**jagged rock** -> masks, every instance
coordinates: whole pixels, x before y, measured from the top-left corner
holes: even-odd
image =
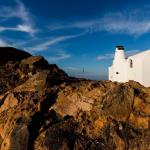
[[[4,100],[1,100],[1,102],[0,113],[14,107],[18,104],[18,100],[15,98],[13,93],[11,93],[7,95],[2,99]]]
[[[95,87],[93,88],[94,83],[93,83],[89,81],[83,81],[85,82],[74,83],[76,84],[67,85],[63,88],[65,89],[60,90],[60,92],[58,92],[57,103],[53,105],[52,109],[53,109],[63,116],[68,115],[70,115],[76,117],[77,114],[82,111],[86,111],[88,112],[92,109],[94,102],[104,93],[101,90],[100,86]]]
[[[107,93],[106,91],[104,98],[103,96],[102,105],[102,111],[104,114],[105,115],[110,117],[118,121],[125,121],[129,118],[131,111],[132,113],[132,109],[134,98],[134,93],[133,89],[128,86],[124,85],[121,84],[121,85],[114,87],[116,88],[110,89]]]
[[[36,69],[39,68],[40,69],[44,69],[42,70],[47,69],[49,68],[49,64],[48,63],[43,57],[39,56],[32,56],[27,58],[22,60],[21,63],[22,66],[29,66],[29,67],[32,71],[33,68],[31,67],[36,67]]]
[[[82,150],[95,150],[99,149],[104,150],[134,150],[150,150],[150,88],[146,88],[136,82],[132,81],[125,83],[120,83],[108,81],[91,81],[83,79],[78,79],[70,77],[56,65],[52,64],[48,64],[44,58],[39,56],[32,56],[25,58],[24,55],[19,57],[17,54],[17,60],[15,56],[13,61],[6,60],[0,68],[0,150],[7,150],[11,149],[20,150],[45,150],[49,149],[54,150],[71,150],[69,149]],[[16,50],[13,54],[16,56]]]
[[[20,85],[15,88],[14,91],[17,92],[22,91],[20,92],[28,91],[32,92],[33,90],[33,92],[42,90],[45,86],[46,85],[47,73],[45,72],[39,72],[35,74],[30,77],[27,81]]]

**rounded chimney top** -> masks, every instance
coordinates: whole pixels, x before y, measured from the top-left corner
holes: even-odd
[[[124,46],[120,45],[116,46],[117,50],[124,50]]]

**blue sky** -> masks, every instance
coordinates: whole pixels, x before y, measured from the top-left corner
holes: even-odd
[[[0,46],[13,46],[27,51],[35,55],[42,55],[51,63],[55,63],[70,75],[80,77],[84,77],[92,79],[107,79],[107,70],[109,65],[111,65],[115,46],[118,45],[125,45],[127,55],[131,55],[144,50],[150,49],[150,2],[147,0],[95,0],[22,0],[0,0]]]

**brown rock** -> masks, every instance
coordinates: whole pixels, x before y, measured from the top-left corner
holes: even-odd
[[[37,56],[32,56],[25,59],[17,59],[16,61],[12,61],[0,67],[0,146],[0,150],[7,150],[11,149],[20,150],[45,150],[49,149],[54,150],[68,150],[72,149],[79,150],[79,149],[86,150],[95,150],[99,149],[104,150],[128,150],[149,150],[150,148],[150,100],[150,88],[146,88],[136,82],[132,81],[125,83],[120,83],[108,81],[92,81],[70,77],[56,65],[49,65],[43,57]]]
[[[3,103],[1,107],[0,108],[0,113],[14,107],[18,104],[18,100],[15,98],[13,93],[11,93],[7,95],[2,103]]]
[[[107,92],[103,98],[102,107],[102,112],[109,117],[110,117],[118,121],[126,121],[130,115],[130,114],[132,111],[132,107],[134,99],[134,93],[133,89],[132,89],[128,86],[121,84],[115,87],[116,88],[111,89]]]
[[[25,59],[24,58],[21,62],[22,67],[24,65],[28,65],[29,67],[29,68],[33,69],[33,67],[39,68],[42,69],[48,69],[49,67],[49,65],[47,61],[41,56],[32,56],[30,57],[29,57]]]
[[[142,113],[147,116],[150,116],[150,103],[144,102],[144,100],[140,99],[142,98],[136,97],[135,96],[134,101],[133,109],[138,112]]]
[[[23,91],[21,92],[25,91],[34,92],[39,90],[45,87],[46,83],[46,80],[47,76],[46,72],[40,72],[34,75],[30,78],[24,83],[14,89],[15,92],[18,92]]]

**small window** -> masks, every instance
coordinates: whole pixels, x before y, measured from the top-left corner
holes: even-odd
[[[119,72],[116,72],[116,74],[119,74]]]
[[[130,66],[130,68],[133,68],[133,63],[132,59],[129,60]]]

